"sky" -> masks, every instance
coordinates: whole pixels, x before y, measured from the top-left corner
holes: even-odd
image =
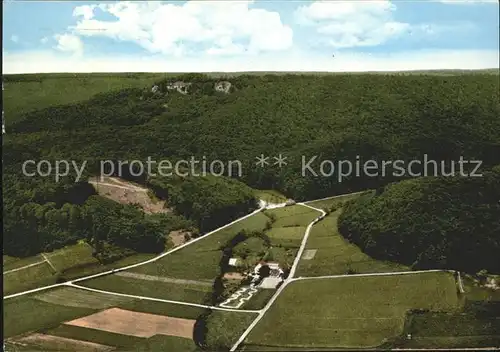
[[[319,1],[290,1],[280,0],[240,1],[233,0],[215,1],[92,2],[82,1],[48,2],[5,0],[3,4],[3,73],[76,72],[227,72],[250,71],[388,71],[438,69],[475,69],[499,67],[499,6],[497,0],[445,0],[391,1],[387,0]]]

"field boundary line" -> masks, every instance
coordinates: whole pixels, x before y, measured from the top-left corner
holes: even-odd
[[[116,272],[121,271],[151,263],[179,250],[208,236],[234,224],[260,212],[265,210],[267,208],[262,206],[252,212],[225,225],[203,235],[180,246],[174,248],[151,259],[124,267],[114,269],[104,272],[80,278],[66,282],[41,287],[5,296],[4,295],[3,300],[18,297],[24,295],[58,287],[61,287],[71,283],[83,281],[94,278],[111,274]],[[327,199],[361,193],[367,191],[359,191],[361,192],[350,193],[308,201],[307,202],[312,202]],[[323,211],[303,203],[296,203],[299,204],[304,205],[319,211]]]
[[[300,277],[294,278],[290,281],[314,280],[315,279],[330,279],[350,277],[358,277],[381,276],[390,276],[405,275],[425,273],[438,272],[446,272],[455,273],[455,270],[437,269],[430,269],[428,270],[409,271],[393,272],[370,273],[352,274],[326,275],[327,276],[316,276]]]
[[[458,285],[460,293],[465,293],[461,276],[460,271],[457,271],[457,277]]]
[[[13,272],[28,268],[34,266],[36,266],[42,264],[46,262],[46,260],[41,260],[43,261],[40,261],[27,265],[17,268],[13,269],[3,272],[3,275]]]
[[[44,253],[41,253],[41,255],[44,259],[50,266],[54,271],[56,274],[57,270],[53,264],[49,259]]]
[[[157,276],[144,274],[132,272],[116,272],[115,275],[123,277],[146,281],[155,282],[163,282],[175,284],[188,285],[194,285],[206,287],[212,287],[214,283],[208,282],[184,279],[181,279],[169,277]]]
[[[304,203],[296,203],[299,205],[307,207],[317,211],[321,213],[321,215],[314,219],[307,227],[300,247],[296,256],[288,277],[282,285],[278,289],[268,302],[264,308],[259,312],[259,314],[243,333],[231,348],[229,352],[234,352],[238,348],[271,307],[272,305],[290,282],[293,282],[293,276],[299,263],[307,242],[312,226],[322,219],[326,216],[326,212],[324,210],[313,207]]]
[[[89,291],[105,294],[145,300],[174,304],[190,306],[209,309],[226,311],[248,313],[259,313],[259,310],[247,310],[226,308],[187,302],[171,300],[157,298],[145,296],[141,296],[121,293],[96,289],[71,283],[66,283],[66,286]]]

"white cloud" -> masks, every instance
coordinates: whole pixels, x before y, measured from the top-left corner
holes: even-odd
[[[85,5],[81,6],[78,6],[74,9],[73,14],[73,16],[77,17],[81,16],[82,17],[86,20],[92,19],[94,16],[94,9],[98,6],[96,5]]]
[[[320,37],[317,43],[326,44],[336,48],[344,48],[370,46],[380,45],[389,40],[405,33],[409,33],[412,28],[411,24],[395,21],[393,14],[397,7],[388,0],[374,0],[372,1],[356,1],[346,2],[324,1],[317,1],[307,5],[301,6],[297,9],[295,13],[298,23],[307,26],[314,26]]]
[[[172,58],[166,59],[162,56],[132,57],[119,56],[111,57],[77,57],[63,58],[51,52],[41,52],[3,53],[3,68],[5,73],[76,72],[225,72],[260,71],[317,71],[340,72],[424,70],[435,69],[469,69],[498,68],[499,54],[498,50],[426,50],[394,53],[390,54],[371,54],[348,52],[341,52],[333,58],[328,56],[317,56],[301,54],[289,55],[266,54],[256,56],[249,60],[239,57],[212,57],[208,54],[198,58]]]
[[[43,44],[46,44],[49,40],[49,38],[48,37],[45,37],[41,38],[40,42]]]
[[[12,42],[17,43],[19,42],[19,37],[16,35],[12,35],[10,39],[11,39]]]
[[[252,1],[190,1],[184,4],[164,4],[156,2],[135,3],[123,2],[90,6],[86,5],[75,8],[74,15],[80,19],[71,29],[73,33],[83,37],[98,36],[108,37],[116,40],[134,42],[152,53],[173,54],[183,53],[197,46],[206,50],[212,54],[233,54],[245,51],[258,53],[285,50],[293,45],[293,30],[282,23],[279,13],[262,9],[248,8]],[[99,20],[95,18],[94,11],[96,7],[114,16],[116,20]]]
[[[83,52],[83,43],[81,39],[77,36],[72,34],[59,34],[54,36],[54,38],[57,42],[57,46],[55,48],[61,51],[71,53],[80,56]]]

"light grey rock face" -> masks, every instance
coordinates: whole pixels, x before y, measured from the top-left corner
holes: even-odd
[[[151,91],[153,92],[151,93],[155,93],[159,91],[159,88],[156,84],[155,86],[153,86]]]
[[[214,88],[216,91],[226,93],[226,94],[230,92],[229,91],[231,87],[231,82],[227,81],[221,81],[216,83],[215,82]]]
[[[176,90],[180,93],[182,94],[186,94],[188,93],[188,89],[191,84],[192,83],[187,83],[182,81],[178,81],[167,85],[167,89],[172,90]]]

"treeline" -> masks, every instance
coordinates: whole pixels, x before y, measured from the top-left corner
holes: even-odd
[[[94,247],[95,255],[104,261],[109,260],[108,255],[116,256],[123,249],[123,253],[136,252],[160,252],[170,245],[166,236],[172,231],[183,229],[197,236],[200,230],[206,232],[218,227],[246,214],[257,207],[252,189],[237,180],[212,176],[205,177],[145,178],[135,178],[129,173],[123,176],[127,179],[140,182],[151,188],[159,198],[166,199],[169,207],[174,209],[173,213],[147,215],[137,206],[120,204],[97,195],[93,186],[84,181],[76,182],[74,173],[58,182],[51,178],[18,176],[12,166],[4,169],[3,182],[4,192],[3,197],[4,223],[3,234],[4,254],[23,257],[46,251],[51,251],[75,243],[79,240],[85,240]],[[82,177],[85,181],[92,173],[92,167]],[[107,253],[111,245],[115,253]]]
[[[339,227],[340,233],[367,253],[375,258],[403,263],[417,269],[452,269],[475,273],[483,269],[496,273],[500,272],[500,263],[497,258],[500,250],[500,166],[493,171],[485,173],[484,177],[474,178],[457,177],[453,178],[422,178],[404,181],[390,185],[371,195],[366,195],[348,204],[339,218]]]
[[[195,224],[179,215],[169,214],[156,214],[148,215],[135,206],[123,205],[96,195],[91,185],[83,183],[61,186],[56,183],[54,189],[36,188],[32,194],[26,194],[21,199],[21,193],[11,194],[4,201],[3,253],[12,256],[23,257],[54,250],[84,239],[93,246],[95,256],[104,262],[109,260],[108,255],[118,256],[122,253],[140,252],[153,253],[161,252],[168,246],[167,235],[172,231],[180,229],[195,229]],[[114,253],[108,253],[110,246],[115,248]],[[77,193],[77,197],[71,195]]]
[[[187,96],[170,89],[167,94],[151,94],[151,87],[144,87],[148,94],[133,89],[104,94],[86,102],[32,112],[26,115],[25,121],[13,125],[11,130],[20,133],[7,133],[5,146],[6,154],[4,162],[17,164],[32,156],[51,156],[61,159],[145,159],[149,156],[155,160],[167,159],[174,161],[191,157],[224,160],[240,160],[243,164],[242,181],[255,188],[275,188],[296,199],[307,199],[380,186],[404,178],[392,175],[391,171],[377,177],[359,175],[338,180],[338,170],[330,177],[317,177],[307,172],[302,176],[302,158],[318,157],[313,166],[317,173],[321,160],[378,161],[379,165],[385,160],[422,160],[425,153],[432,160],[449,162],[462,156],[467,160],[482,159],[484,170],[500,162],[500,104],[498,76],[485,74],[447,76],[346,74],[318,76],[308,75],[255,76],[245,75],[227,78],[236,89],[231,94],[215,93],[212,86],[219,80],[200,75],[182,75],[157,82],[161,86],[178,81],[192,84]],[[272,157],[283,153],[287,158],[287,167],[255,168],[255,157],[261,154]],[[411,170],[415,173],[423,172],[423,165],[414,165]]]

